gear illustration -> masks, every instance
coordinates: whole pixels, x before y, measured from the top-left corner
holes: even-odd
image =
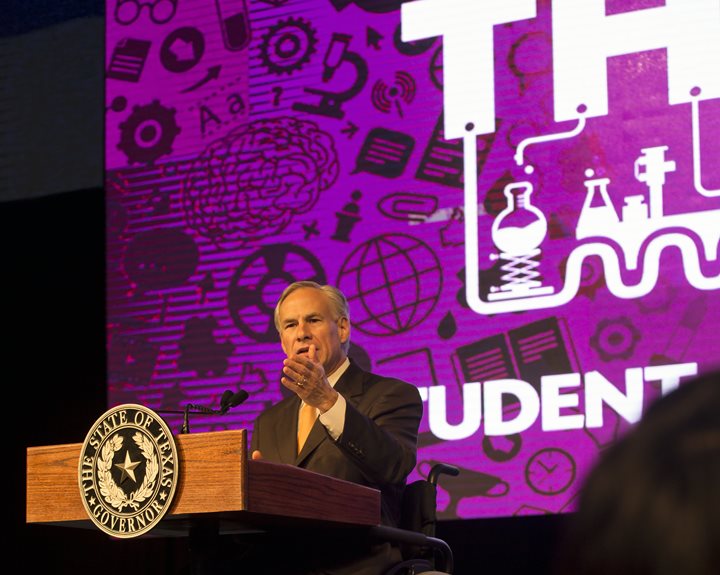
[[[598,290],[606,286],[605,279],[602,270],[600,262],[593,258],[588,258],[582,264],[581,270],[580,285],[578,289],[578,295],[583,295],[594,301]],[[564,257],[559,266],[561,277],[565,278],[567,271],[567,263],[568,257]]]
[[[280,20],[277,24],[270,26],[267,33],[264,37],[260,50],[263,63],[269,71],[277,75],[290,74],[301,68],[309,61],[311,56],[316,50],[317,39],[316,34],[308,21],[302,18],[291,18]]]
[[[632,355],[638,342],[641,338],[641,334],[630,320],[626,317],[620,317],[615,319],[603,319],[598,325],[589,343],[598,353],[603,361],[607,362],[616,359],[629,359]]]
[[[117,147],[125,153],[130,163],[152,163],[160,157],[172,153],[172,144],[181,130],[175,121],[175,109],[162,106],[157,99],[150,104],[134,106],[131,114],[120,126],[121,138]]]
[[[300,279],[308,279],[324,285],[327,280],[326,275],[321,263],[311,252],[300,246],[290,244],[266,245],[259,249],[245,259],[234,273],[227,295],[228,310],[237,328],[247,336],[260,343],[276,342],[279,337],[274,323],[274,307],[270,302],[276,298],[277,285],[286,285]]]

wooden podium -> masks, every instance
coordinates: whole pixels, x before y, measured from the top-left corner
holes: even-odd
[[[180,435],[175,437],[179,460],[179,481],[172,505],[160,523],[142,537],[158,537],[187,536],[198,521],[211,520],[217,527],[219,534],[255,532],[299,523],[306,526],[331,527],[371,527],[380,525],[380,491],[288,465],[247,459],[247,435],[245,429]],[[27,448],[26,523],[97,529],[85,512],[78,485],[78,465],[82,443],[33,447]]]

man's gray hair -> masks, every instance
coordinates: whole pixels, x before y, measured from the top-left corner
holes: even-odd
[[[275,307],[274,314],[274,321],[277,331],[280,332],[279,311],[281,305],[289,295],[300,289],[307,288],[319,290],[325,294],[335,315],[334,321],[344,317],[350,320],[349,307],[346,297],[338,288],[330,285],[322,285],[313,281],[297,281],[286,287],[282,293]],[[347,354],[349,349],[349,338],[342,346],[343,351]]]

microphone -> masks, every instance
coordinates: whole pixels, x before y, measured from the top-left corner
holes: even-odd
[[[234,394],[231,390],[227,390],[222,393],[220,404],[220,409],[214,409],[206,406],[195,404],[186,404],[183,413],[183,423],[180,432],[182,434],[189,433],[189,414],[194,413],[212,415],[222,415],[227,414],[228,410],[239,405],[249,398],[249,394],[244,390],[240,390]]]
[[[227,405],[230,399],[233,395],[233,392],[230,390],[225,390],[222,395],[220,401],[221,411],[225,405]]]
[[[230,409],[235,407],[239,405],[245,401],[249,398],[249,394],[244,390],[240,390],[233,394],[230,390],[226,390],[223,394],[221,401],[221,408],[219,413],[222,415],[226,413]]]

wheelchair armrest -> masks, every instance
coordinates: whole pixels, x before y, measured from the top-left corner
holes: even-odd
[[[431,469],[428,475],[427,480],[434,485],[437,486],[438,478],[439,475],[444,474],[455,476],[459,475],[460,471],[457,467],[449,464],[441,463],[436,463]]]

